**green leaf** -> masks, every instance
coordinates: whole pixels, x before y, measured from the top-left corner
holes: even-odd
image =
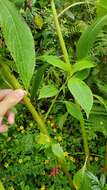
[[[58,92],[58,89],[52,84],[48,85],[46,85],[41,88],[40,90],[39,99],[43,98],[47,98],[55,96]]]
[[[80,107],[77,105],[69,101],[64,101],[65,104],[68,112],[70,114],[75,118],[80,121],[82,118],[82,114],[80,110]]]
[[[80,78],[78,79],[84,80],[88,77],[90,73],[90,69],[86,69],[81,71],[80,71],[76,73],[75,72],[75,77]]]
[[[68,80],[68,87],[71,93],[77,102],[78,103],[79,103],[82,108],[83,108],[86,113],[87,117],[88,117],[92,107],[93,103],[93,97],[92,93],[90,89],[86,84],[86,83],[75,77],[72,77],[72,78]]]
[[[31,96],[32,98],[36,97],[37,92],[40,86],[41,82],[43,78],[44,73],[48,65],[49,64],[45,64],[41,66],[37,71],[34,76],[33,82],[31,90]]]
[[[54,155],[58,158],[62,160],[64,159],[64,153],[62,148],[59,143],[55,144],[52,144],[52,151]]]
[[[46,143],[46,145],[49,144],[50,144],[50,140],[49,136],[46,135],[42,133],[41,132],[38,138],[38,144],[40,144],[45,145]]]
[[[12,3],[7,0],[3,1],[4,0],[0,0],[0,24],[3,30],[4,37],[6,42],[6,44],[13,58],[16,63],[17,68],[23,82],[26,88],[28,88],[29,84],[33,74],[35,63],[35,58],[34,41],[31,32],[29,28],[22,18],[19,14],[13,3]]]
[[[101,0],[97,1],[96,10],[98,18],[100,16],[102,16],[107,15],[107,0]]]
[[[19,8],[21,8],[23,4],[25,1],[26,0],[9,0],[12,2]]]
[[[89,26],[81,36],[78,42],[77,47],[77,57],[78,59],[82,59],[86,57],[87,57],[89,52],[92,47],[92,46],[95,41],[97,36],[100,32],[104,25],[106,25],[107,21],[107,15],[106,15],[102,17],[101,17],[94,21],[94,23]]]
[[[0,182],[0,190],[5,190],[1,181]]]
[[[70,72],[70,69],[67,64],[57,57],[58,56],[49,55],[45,54],[47,55],[44,55],[37,58],[43,61],[47,62],[52,65],[61,69],[65,71]]]
[[[87,173],[86,169],[87,170],[86,166],[86,162],[83,167],[74,175],[73,182],[76,189],[77,190],[91,190],[91,183],[89,178],[87,174]]]
[[[105,108],[107,112],[107,102],[100,96],[94,94],[93,96],[98,99],[101,104],[105,107]]]
[[[90,68],[95,67],[95,63],[94,65],[93,62],[91,60],[87,59],[82,59],[84,60],[77,61],[73,66],[73,71],[74,73],[78,71],[79,71]]]

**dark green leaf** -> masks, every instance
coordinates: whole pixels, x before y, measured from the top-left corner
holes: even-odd
[[[32,87],[31,92],[31,96],[32,98],[36,97],[37,92],[40,86],[44,73],[48,65],[49,64],[45,64],[43,65],[39,68],[34,76]]]
[[[4,1],[0,0],[0,24],[3,30],[4,37],[6,42],[6,44],[15,62],[22,80],[26,88],[28,88],[29,84],[33,74],[35,63],[35,58],[34,41],[30,30],[26,23],[24,21],[19,14],[17,10],[13,4],[7,0]]]
[[[76,104],[73,103],[69,101],[64,101],[68,112],[70,114],[75,118],[80,121],[82,118],[82,114],[80,110],[80,107]]]
[[[86,57],[87,57],[89,52],[92,47],[92,46],[95,41],[97,36],[100,32],[104,25],[106,25],[107,21],[107,15],[104,15],[106,16],[101,17],[94,21],[94,23],[85,30],[85,31],[81,36],[78,42],[77,47],[77,57],[78,59],[82,59]]]

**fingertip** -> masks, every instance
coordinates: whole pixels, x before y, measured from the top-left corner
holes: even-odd
[[[21,101],[23,98],[27,93],[26,91],[21,89],[18,89],[14,91],[16,97],[18,101]]]
[[[9,112],[8,119],[8,123],[10,124],[14,124],[15,120],[15,114],[11,112],[10,114]]]

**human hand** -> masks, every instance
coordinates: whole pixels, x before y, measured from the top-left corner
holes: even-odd
[[[2,123],[4,115],[5,117],[6,115],[9,124],[13,124],[15,119],[15,112],[14,114],[11,110],[15,105],[21,101],[26,94],[26,92],[24,90],[20,89],[16,90],[6,89],[4,90],[0,90],[0,133],[6,132],[8,130],[8,126]]]

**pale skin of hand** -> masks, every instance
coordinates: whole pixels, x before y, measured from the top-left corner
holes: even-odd
[[[8,126],[4,124],[3,125],[3,120],[4,116],[6,116],[9,124],[13,124],[15,120],[15,113],[14,113],[11,111],[13,107],[21,101],[26,94],[26,92],[24,90],[20,89],[15,90],[7,89],[3,89],[5,90],[0,90],[0,133],[6,132],[8,130]]]

